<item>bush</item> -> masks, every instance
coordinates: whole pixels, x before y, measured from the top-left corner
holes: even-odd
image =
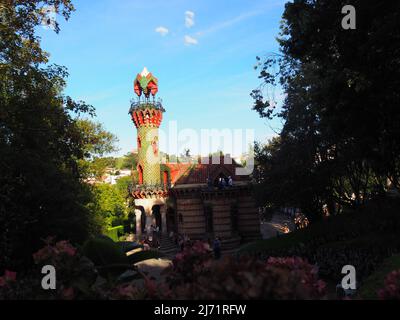
[[[300,258],[293,258],[271,259],[266,263],[258,260],[243,258],[236,260],[230,257],[226,257],[222,260],[218,261],[209,261],[201,267],[195,269],[192,281],[170,286],[169,291],[165,291],[169,296],[162,298],[177,299],[198,299],[202,300],[211,299],[223,300],[230,299],[236,300],[243,299],[267,299],[271,300],[320,299],[324,297],[325,293],[325,283],[318,279],[316,267],[309,264],[304,260]]]
[[[394,270],[400,269],[400,255],[394,255],[387,259],[378,267],[376,271],[367,278],[365,282],[361,284],[359,293],[359,297],[363,299],[378,299],[379,297],[378,295],[379,289],[383,287],[385,283],[385,279],[389,273],[390,273]]]
[[[385,287],[379,290],[378,293],[380,299],[387,300],[400,300],[400,269],[390,273],[386,278],[385,281]]]
[[[106,234],[109,238],[110,238],[115,242],[117,242],[118,241],[120,236],[124,233],[124,227],[120,225],[107,229]]]
[[[199,299],[204,300],[225,299],[322,299],[325,294],[325,283],[318,279],[318,269],[301,258],[271,258],[267,262],[245,257],[237,259],[226,257],[221,260],[214,260],[206,244],[197,241],[192,247],[186,247],[184,251],[176,256],[170,269],[166,271],[167,277],[167,282],[157,287],[154,283],[147,282],[147,296],[153,299]]]
[[[122,250],[121,246],[114,242],[112,242],[103,238],[97,238],[95,239],[89,240],[84,244],[83,249],[84,254],[97,266],[103,266],[121,264],[127,264],[128,262],[127,258],[125,254]]]
[[[91,289],[96,280],[97,274],[93,263],[88,259],[80,254],[78,250],[67,241],[54,242],[53,238],[46,239],[46,245],[33,255],[35,265],[31,272],[24,274],[22,278],[17,279],[16,274],[8,272],[4,275],[5,282],[0,279],[0,295],[0,299],[10,299],[14,300],[18,299],[29,300],[37,299],[41,300],[45,299],[52,300],[64,300],[98,298],[98,294]],[[46,291],[42,289],[40,276],[42,267],[46,265],[51,265],[55,267],[56,271],[56,290],[52,290]],[[1,283],[4,282],[3,287]]]
[[[183,251],[177,254],[173,260],[173,266],[168,276],[170,283],[174,285],[193,281],[194,277],[201,272],[202,269],[208,266],[211,261],[212,253],[207,245],[203,242],[197,241],[192,246],[186,245]]]
[[[400,251],[400,240],[397,233],[400,228],[400,217],[397,212],[400,205],[400,199],[386,199],[385,202],[377,201],[371,202],[366,206],[355,212],[351,212],[338,216],[333,216],[312,225],[305,229],[275,238],[257,241],[243,246],[239,251],[239,255],[248,255],[262,259],[267,259],[272,256],[299,256],[305,258],[312,263],[317,263],[320,268],[320,276],[337,282],[342,277],[341,270],[344,265],[351,264],[356,266],[358,281],[364,281],[382,262],[386,258]]]
[[[66,241],[55,242],[50,238],[46,240],[46,245],[33,255],[35,266],[28,272],[17,277],[17,272],[6,271],[0,278],[0,300],[10,299],[15,300],[46,300],[119,299],[144,299],[149,297],[152,292],[153,285],[148,279],[144,277],[146,288],[138,288],[133,280],[142,279],[143,275],[129,264],[129,260],[122,252],[119,245],[113,242],[107,237],[87,241],[84,246],[83,251],[95,261],[97,266],[79,250]],[[57,289],[46,291],[41,288],[41,268],[45,265],[52,265],[56,268]],[[129,257],[137,262],[161,256],[158,252],[139,252]]]

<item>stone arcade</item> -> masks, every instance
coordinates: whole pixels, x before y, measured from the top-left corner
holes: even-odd
[[[165,110],[160,101],[155,101],[155,96],[158,91],[158,80],[145,67],[142,73],[138,74],[134,82],[134,90],[139,98],[131,104],[130,114],[137,129],[138,162],[137,166],[138,178],[131,187],[130,194],[134,198],[136,222],[136,233],[139,237],[148,230],[152,224],[157,225],[164,236],[172,232],[188,235],[192,239],[212,239],[217,236],[222,239],[222,246],[224,250],[234,249],[242,243],[260,238],[260,226],[258,212],[253,198],[248,176],[236,175],[236,169],[241,167],[228,156],[216,160],[215,158],[200,159],[195,163],[161,163],[161,159],[158,144],[158,132]],[[218,182],[220,178],[227,179],[231,176],[234,182],[232,187],[218,188]]]

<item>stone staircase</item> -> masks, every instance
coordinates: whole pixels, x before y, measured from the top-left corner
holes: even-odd
[[[233,237],[228,239],[222,239],[221,244],[221,250],[222,256],[230,255],[234,255],[238,250],[240,246],[241,240],[242,239],[238,236]]]
[[[160,243],[160,247],[159,251],[165,255],[165,257],[172,260],[179,251],[178,246],[166,235],[161,235]],[[240,243],[241,239],[240,237],[234,237],[227,239],[223,239],[221,243],[221,252],[222,256],[230,255],[234,255],[240,247]]]
[[[160,243],[160,252],[164,254],[167,257],[165,258],[173,259],[178,252],[179,250],[178,248],[172,240],[166,235],[162,234],[161,236]]]

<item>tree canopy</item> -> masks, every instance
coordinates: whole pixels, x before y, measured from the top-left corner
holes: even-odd
[[[258,149],[258,160],[268,193],[277,205],[290,204],[300,206],[309,212],[320,212],[323,205],[337,203],[348,206],[356,206],[386,189],[386,179],[390,180],[395,187],[399,188],[400,142],[400,114],[398,93],[400,65],[400,4],[395,1],[352,1],[358,17],[356,30],[344,30],[340,23],[344,16],[340,11],[347,2],[339,0],[322,1],[297,0],[286,4],[279,39],[280,53],[258,58],[260,72],[261,86],[252,92],[255,103],[253,108],[262,117],[270,119],[277,116],[284,121],[279,140]],[[265,96],[265,88],[279,85],[284,89],[285,98],[281,109]]]
[[[35,33],[35,29],[41,22],[44,17],[44,6],[53,5],[57,12],[68,19],[74,8],[69,0],[29,1],[2,1],[0,7],[1,12],[0,31],[0,214],[0,270],[5,266],[17,270],[31,259],[31,253],[42,245],[41,240],[51,235],[77,242],[85,240],[91,232],[98,230],[98,225],[87,205],[92,199],[90,188],[82,182],[83,172],[78,162],[87,158],[89,153],[101,153],[110,150],[110,144],[99,143],[109,141],[110,136],[102,131],[98,125],[79,120],[81,116],[94,116],[94,108],[81,101],[75,101],[63,93],[68,73],[64,67],[48,64],[48,54],[41,49],[40,40]],[[99,140],[92,142],[89,138],[98,135]],[[57,22],[54,31],[59,31]]]

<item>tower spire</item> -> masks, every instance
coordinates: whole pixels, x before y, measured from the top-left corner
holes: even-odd
[[[143,95],[148,99],[151,94],[154,98],[158,91],[158,79],[144,67],[143,71],[137,75],[134,81],[134,92],[139,98],[137,101],[132,102],[131,108],[129,112],[137,130],[138,163],[137,168],[139,175],[139,185],[156,186],[161,184],[160,158],[159,147],[159,135],[158,130],[162,121],[164,109],[161,102],[150,101],[149,99],[141,100],[140,97]]]

